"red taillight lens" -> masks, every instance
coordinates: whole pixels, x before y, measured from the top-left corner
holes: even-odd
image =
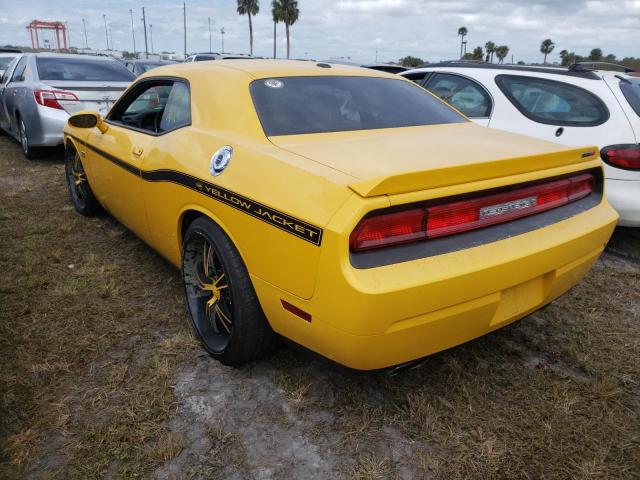
[[[460,233],[509,221],[549,210],[576,201],[589,195],[594,191],[595,179],[590,173],[571,177],[531,186],[519,188],[510,191],[481,196],[402,211],[374,215],[364,218],[350,235],[350,250],[359,251],[406,243]]]
[[[38,104],[48,107],[58,109],[63,109],[59,102],[60,100],[65,101],[80,101],[75,94],[71,92],[58,91],[50,90],[35,90],[34,93],[35,99]]]
[[[632,144],[628,145],[617,145],[606,147],[601,150],[601,157],[607,164],[619,168],[631,170],[640,170],[640,145]]]
[[[350,236],[350,248],[354,251],[359,251],[411,242],[426,238],[425,221],[426,212],[422,207],[414,209],[366,217],[357,226]]]

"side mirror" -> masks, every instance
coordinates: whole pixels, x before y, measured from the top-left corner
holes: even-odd
[[[68,121],[69,125],[78,128],[92,128],[96,127],[102,132],[100,133],[105,133],[108,129],[108,125],[104,121],[99,113],[94,111],[81,111],[71,116]]]

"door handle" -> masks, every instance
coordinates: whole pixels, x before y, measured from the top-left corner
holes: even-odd
[[[132,152],[133,155],[138,157],[142,155],[143,151],[143,148],[139,147],[133,147]]]

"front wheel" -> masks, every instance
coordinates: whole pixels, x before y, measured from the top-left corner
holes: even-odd
[[[212,356],[225,365],[238,365],[260,357],[270,351],[275,344],[276,338],[263,313],[244,263],[232,242],[220,227],[206,217],[200,217],[191,223],[184,236],[182,258],[182,275],[186,302],[192,326],[204,349]]]
[[[79,153],[74,148],[70,148],[65,155],[65,174],[70,197],[76,211],[86,216],[91,216],[101,211],[101,207],[94,195],[89,184]]]

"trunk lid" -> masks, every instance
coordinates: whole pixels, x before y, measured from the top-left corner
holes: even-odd
[[[366,197],[386,194],[390,195],[472,182],[542,170],[578,163],[597,158],[598,147],[570,148],[557,144],[498,130],[482,127],[470,123],[410,127],[380,130],[360,131],[270,137],[270,141],[279,147],[354,177],[348,186],[361,196]]]
[[[72,81],[49,81],[47,84],[49,89],[70,92],[76,95],[79,101],[70,101],[60,100],[59,103],[70,115],[82,110],[91,110],[98,111],[103,117],[115,102],[129,86],[131,82],[112,82]]]

